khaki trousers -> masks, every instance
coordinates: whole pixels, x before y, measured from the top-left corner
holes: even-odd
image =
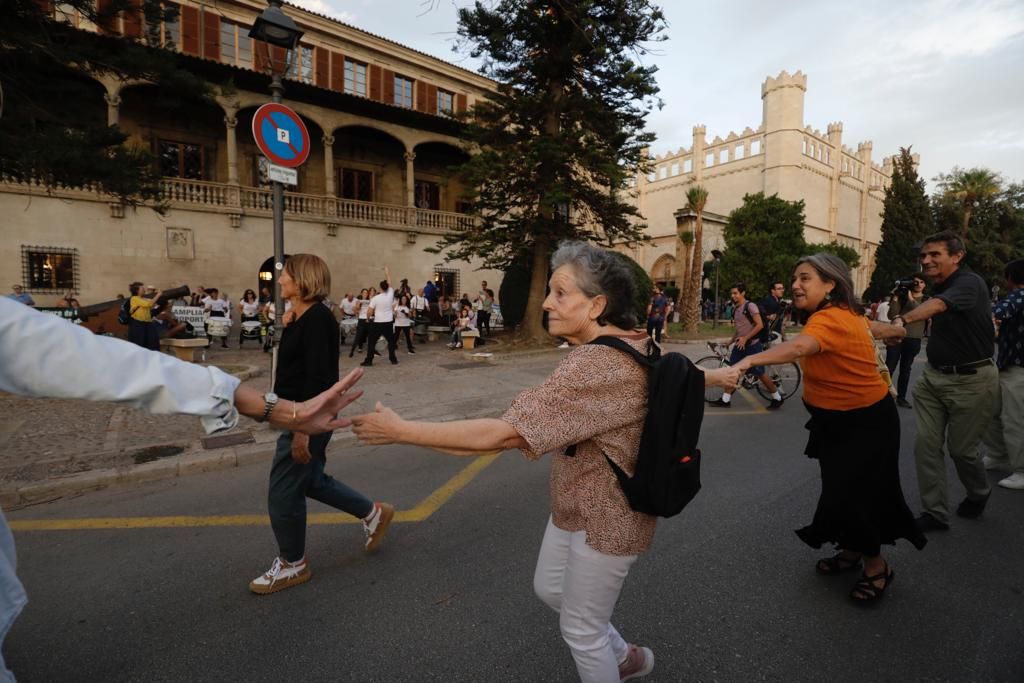
[[[996,408],[989,426],[984,435],[982,441],[989,456],[1001,464],[1010,466],[1016,474],[1024,474],[1024,366],[1011,366],[999,372],[999,391]]]
[[[976,375],[943,374],[928,365],[914,387],[913,404],[917,425],[914,453],[923,511],[942,522],[948,522],[949,507],[947,500],[946,469],[943,451],[945,445],[970,499],[979,500],[988,496],[990,489],[978,449],[983,435],[989,427],[999,394],[998,371],[994,365],[977,368]]]

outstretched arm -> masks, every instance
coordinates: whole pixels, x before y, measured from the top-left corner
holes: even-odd
[[[386,266],[384,268],[385,275],[385,279],[388,285],[388,289],[392,288],[392,280],[389,268],[390,267]]]
[[[497,418],[489,418],[439,423],[406,421],[392,410],[378,402],[375,411],[352,418],[353,431],[363,443],[376,444],[405,443],[422,446],[454,455],[469,456],[515,448],[528,448],[527,443],[511,425]]]

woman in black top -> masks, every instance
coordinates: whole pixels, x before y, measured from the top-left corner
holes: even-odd
[[[366,550],[373,550],[380,543],[394,514],[393,506],[386,503],[376,503],[325,473],[325,452],[333,432],[310,436],[301,433],[285,432],[279,437],[270,475],[268,506],[272,527],[279,546],[279,554],[267,571],[249,584],[253,593],[268,594],[309,580],[311,575],[305,557],[306,497],[312,498],[362,519],[366,536]],[[339,378],[339,328],[331,312],[321,303],[330,291],[330,271],[320,257],[309,254],[295,254],[288,259],[279,279],[283,298],[291,301],[292,307],[285,317],[285,326],[280,343],[274,391],[279,398],[300,401],[308,400],[335,384]]]

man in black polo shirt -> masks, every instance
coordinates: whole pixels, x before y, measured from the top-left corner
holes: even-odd
[[[991,490],[977,448],[997,404],[998,375],[993,358],[995,340],[988,289],[982,278],[962,264],[967,250],[956,232],[946,231],[925,238],[920,253],[923,274],[934,282],[933,297],[913,310],[893,318],[892,323],[899,326],[931,318],[932,330],[926,351],[928,364],[914,388],[914,410],[917,422],[917,433],[914,452],[923,511],[916,521],[923,531],[949,529],[946,478],[943,445],[947,448],[968,495],[955,510],[960,517],[977,518],[982,514]]]

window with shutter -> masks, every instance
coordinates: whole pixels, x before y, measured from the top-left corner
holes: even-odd
[[[202,13],[203,27],[203,57],[214,60],[220,60],[220,17],[214,13],[205,11]]]
[[[198,9],[190,6],[180,6],[180,13],[181,35],[181,51],[186,54],[194,55],[198,56],[200,52],[200,13]]]

